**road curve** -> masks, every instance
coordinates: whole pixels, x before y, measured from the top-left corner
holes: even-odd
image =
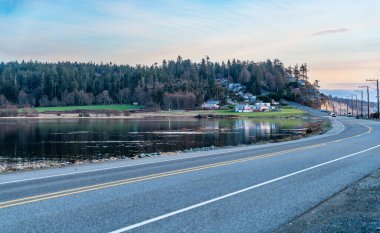
[[[291,142],[226,149],[202,153],[194,153],[179,156],[131,161],[120,161],[109,163],[43,170],[0,175],[0,232],[269,232],[288,222],[358,180],[380,167],[380,124],[376,122],[346,118],[338,118],[334,123],[335,129],[325,135]]]

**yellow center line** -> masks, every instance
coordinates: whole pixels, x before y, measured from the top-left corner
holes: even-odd
[[[87,192],[102,189],[118,186],[154,179],[197,171],[218,167],[230,165],[254,160],[276,156],[292,152],[295,152],[313,148],[318,147],[325,145],[325,143],[293,149],[277,152],[255,156],[245,158],[222,162],[190,168],[177,170],[173,171],[150,175],[139,177],[116,181],[101,184],[93,185],[51,193],[33,196],[2,202],[0,202],[0,209],[16,206],[39,201],[45,200]]]
[[[177,170],[155,174],[132,178],[116,181],[109,182],[101,184],[91,185],[83,187],[66,190],[50,193],[22,198],[12,200],[3,202],[0,202],[0,209],[21,205],[30,203],[62,197],[102,189],[118,186],[134,183],[176,175],[180,174],[189,173],[202,170],[245,162],[259,159],[272,157],[288,153],[300,151],[323,146],[332,143],[338,142],[363,135],[372,132],[372,128],[366,125],[360,123],[356,123],[366,127],[369,129],[367,132],[353,136],[348,137],[331,142],[323,143],[292,149],[276,152],[260,155],[239,159],[205,165],[189,168]]]
[[[369,126],[365,125],[361,123],[355,122],[355,123],[366,127],[367,129],[368,127],[368,131],[365,132],[360,134],[344,138],[337,140],[329,142],[331,143],[340,142],[345,140],[357,137],[363,136],[363,135],[371,133],[373,130],[373,128]]]

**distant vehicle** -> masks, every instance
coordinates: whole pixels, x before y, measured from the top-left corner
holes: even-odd
[[[348,117],[352,117],[354,115],[352,113],[348,113],[347,116]]]
[[[332,117],[336,117],[336,114],[334,113],[331,114]]]

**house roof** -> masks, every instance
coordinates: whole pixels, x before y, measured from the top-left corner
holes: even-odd
[[[244,105],[240,104],[238,105],[236,105],[235,108],[242,108],[249,107],[249,105],[247,104]]]
[[[205,104],[218,104],[221,102],[219,101],[210,100],[210,101],[205,102]]]

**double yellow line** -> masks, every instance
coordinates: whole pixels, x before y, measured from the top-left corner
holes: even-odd
[[[340,142],[345,140],[357,137],[359,137],[366,134],[371,134],[369,133],[373,132],[373,128],[364,124],[356,122],[353,123],[355,123],[365,127],[369,130],[363,133],[351,136],[337,140],[330,142],[333,143]]]
[[[0,209],[8,208],[10,207],[22,205],[35,202],[57,198],[102,189],[118,186],[150,180],[181,174],[189,173],[202,170],[235,164],[265,158],[272,157],[288,153],[300,151],[323,146],[332,143],[338,142],[352,138],[361,136],[368,133],[371,133],[373,129],[365,124],[357,123],[370,129],[366,132],[334,141],[323,143],[292,149],[266,154],[260,155],[239,159],[205,165],[190,168],[182,169],[161,173],[127,179],[116,181],[109,182],[101,184],[93,185],[72,189],[50,193],[17,199],[12,200],[3,202],[0,202]]]
[[[161,173],[150,175],[127,179],[116,181],[109,182],[101,184],[93,185],[51,193],[33,196],[2,202],[0,202],[0,209],[2,209],[17,206],[35,202],[57,198],[77,194],[107,188],[129,184],[144,181],[165,177],[197,171],[218,167],[260,159],[265,158],[271,157],[288,153],[300,151],[318,147],[325,145],[327,143],[322,143],[309,146],[286,150],[278,152],[266,154],[239,159],[205,165],[189,168],[177,170]]]

